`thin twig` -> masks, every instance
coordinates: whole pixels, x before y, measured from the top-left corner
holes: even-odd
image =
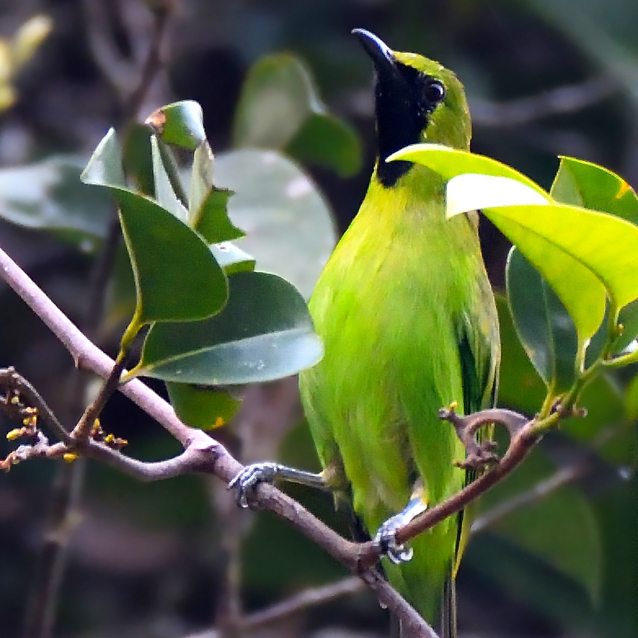
[[[244,616],[241,623],[242,634],[247,634],[268,627],[320,605],[328,603],[342,597],[352,595],[363,591],[365,587],[364,583],[359,577],[351,576],[326,586],[307,589],[279,603],[273,605],[263,610]],[[221,638],[220,632],[215,629],[210,629],[201,632],[190,634],[185,638]]]
[[[105,5],[99,0],[82,0],[88,44],[94,60],[116,94],[120,97],[131,92],[136,83],[138,75],[133,63],[122,57],[109,35],[109,22]]]
[[[577,84],[569,85],[546,91],[531,96],[500,103],[477,99],[471,101],[472,120],[475,125],[489,127],[508,127],[517,126],[550,116],[574,112],[596,104],[610,97],[619,91],[621,87],[617,81],[607,75],[603,75]]]
[[[127,119],[134,120],[137,116],[146,95],[150,87],[152,82],[162,65],[162,46],[171,14],[171,8],[170,3],[166,3],[153,12],[153,24],[150,42],[139,76],[139,81],[137,86],[126,101],[125,111]]]
[[[71,434],[74,439],[83,440],[89,437],[94,423],[101,413],[108,400],[118,388],[121,376],[124,370],[128,352],[126,351],[120,351],[112,369],[95,398],[85,410]]]
[[[26,399],[25,403],[37,409],[37,416],[38,420],[43,421],[57,438],[64,443],[69,444],[73,444],[73,439],[70,434],[58,419],[45,401],[37,391],[25,378],[10,367],[11,368],[0,369],[0,385],[12,389],[17,392]]]
[[[105,379],[110,374],[115,362],[90,341],[60,310],[20,267],[0,248],[0,274],[3,278],[49,328],[66,348],[74,359],[77,367],[90,371]],[[139,380],[135,379],[120,388],[121,392],[132,400],[154,418],[173,436],[186,447],[199,431],[185,425],[178,419],[170,405]],[[233,468],[237,471],[241,466],[237,463]]]
[[[479,533],[507,515],[524,506],[539,501],[557,490],[578,480],[588,473],[591,465],[588,458],[574,464],[560,469],[546,479],[537,483],[534,487],[506,501],[495,506],[473,521],[471,528],[471,534]]]

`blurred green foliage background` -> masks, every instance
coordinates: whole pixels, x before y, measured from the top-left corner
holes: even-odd
[[[240,193],[237,224],[248,231],[245,220],[276,220],[276,215],[250,211],[266,201],[299,220],[304,210],[292,211],[270,190],[299,174],[296,162],[311,178],[307,205],[318,225],[286,238],[288,220],[269,223],[249,247],[261,266],[289,276],[307,294],[330,244],[331,231],[322,220],[329,208],[339,232],[347,226],[363,197],[374,157],[370,63],[350,34],[352,27],[370,28],[396,49],[421,52],[455,70],[466,86],[474,122],[474,150],[510,164],[548,188],[560,153],[604,164],[638,187],[638,4],[633,0],[262,0],[174,0],[163,65],[138,110],[142,120],[157,107],[177,99],[195,99],[202,104],[209,140],[215,153],[236,149],[220,159],[219,176]],[[461,636],[576,637],[632,638],[638,635],[638,488],[636,438],[638,387],[630,370],[590,386],[584,398],[589,417],[567,422],[563,432],[552,435],[514,475],[486,496],[459,579]],[[339,565],[271,515],[240,512],[221,484],[192,476],[144,486],[107,468],[88,463],[77,515],[73,518],[55,636],[178,638],[211,628],[228,598],[228,574],[241,563],[241,600],[247,612],[259,609],[307,587],[328,583],[346,575]],[[49,182],[48,161],[60,153],[76,155],[78,170],[109,126],[122,127],[130,117],[130,103],[153,32],[152,3],[139,0],[31,0],[0,3],[0,35],[10,38],[29,17],[41,12],[53,19],[53,30],[20,72],[3,74],[16,99],[0,116],[0,213],[17,223],[0,222],[0,243],[72,319],[81,323],[91,294],[92,246],[34,228],[47,215],[49,229],[74,206],[93,213],[81,223],[107,223],[109,208],[64,182]],[[31,461],[0,477],[0,636],[22,636],[48,528],[53,489],[71,474],[48,461]],[[235,423],[215,433],[245,461],[277,458],[310,470],[318,465],[297,404],[294,379],[251,389]],[[0,365],[15,365],[67,422],[79,413],[85,399],[69,393],[73,361],[6,285],[0,284]],[[387,635],[388,620],[370,594],[361,592],[299,615],[270,630],[281,636]],[[505,305],[501,304],[504,357],[500,404],[533,414],[543,399],[543,386],[516,340]],[[178,444],[118,395],[106,406],[104,429],[131,441],[126,453],[142,459],[159,459],[178,452]],[[507,242],[483,219],[482,236],[486,261],[494,286],[502,288]],[[294,486],[289,492],[345,534],[346,524],[333,510],[331,499]],[[96,340],[113,353],[129,305],[112,303]],[[281,125],[273,126],[258,87],[294,97]],[[279,150],[273,176],[248,178],[254,148]],[[302,63],[313,75],[316,92],[298,94],[287,73]],[[239,94],[248,74],[259,99]],[[38,171],[24,175],[9,169],[38,162]],[[0,454],[12,448],[2,437]],[[31,197],[30,207],[15,205]]]

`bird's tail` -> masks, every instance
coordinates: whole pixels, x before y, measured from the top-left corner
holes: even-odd
[[[440,627],[441,638],[456,638],[457,634],[456,607],[456,589],[454,577],[451,572],[445,581],[441,606],[441,629]]]

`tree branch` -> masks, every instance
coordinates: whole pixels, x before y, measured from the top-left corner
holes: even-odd
[[[524,416],[508,410],[490,409],[463,417],[458,416],[449,410],[442,410],[440,414],[441,418],[451,421],[457,430],[461,429],[460,437],[468,449],[468,457],[472,452],[472,445],[468,443],[465,435],[474,434],[479,427],[490,424],[498,424],[507,428],[511,437],[510,443],[504,456],[494,467],[447,500],[430,508],[397,531],[396,536],[397,543],[402,544],[434,526],[454,513],[458,512],[507,475],[525,458],[541,438],[544,431],[534,419],[529,421]],[[379,558],[379,548],[372,541],[359,545],[358,563],[360,568],[364,569],[376,563]],[[550,416],[544,426],[548,427],[559,418],[558,413]]]
[[[489,127],[514,127],[547,117],[578,111],[598,103],[619,92],[621,87],[617,81],[607,75],[603,75],[581,83],[563,86],[550,90],[541,92],[535,95],[516,99],[505,102],[492,102],[487,100],[477,99],[471,100],[472,121],[475,125]]]
[[[362,580],[355,576],[351,576],[326,586],[308,589],[263,610],[245,616],[242,620],[239,631],[244,634],[265,628],[312,608],[335,600],[341,597],[351,595],[362,591],[365,586]],[[211,629],[188,635],[187,638],[221,638],[221,633],[215,629]]]
[[[89,438],[83,441],[75,441],[75,449],[89,457],[105,462],[141,480],[158,480],[192,472],[201,472],[214,475],[228,484],[243,467],[221,444],[203,431],[188,427],[177,418],[171,406],[138,380],[133,380],[119,389],[153,417],[184,446],[185,452],[175,458],[153,463],[147,463],[131,459],[102,443]],[[275,512],[358,576],[374,591],[379,599],[400,621],[403,627],[414,635],[436,638],[436,634],[421,617],[387,582],[374,568],[379,558],[379,549],[371,542],[361,544],[351,542],[341,537],[294,500],[271,485],[260,483],[255,489],[254,506]],[[446,501],[429,509],[397,532],[397,542],[403,543],[461,509],[509,473],[522,461],[548,428],[561,417],[556,412],[542,422],[528,421],[526,417],[507,410],[492,409],[460,418],[451,411],[442,411],[440,416],[453,424],[468,450],[468,460],[488,450],[476,443],[474,436],[479,428],[492,422],[508,428],[511,438],[509,447],[502,459],[488,472]],[[0,271],[5,279],[66,346],[78,364],[105,379],[112,373],[114,362],[85,337],[18,266],[0,249]],[[62,449],[68,449],[64,442],[50,447],[45,456],[60,455]]]

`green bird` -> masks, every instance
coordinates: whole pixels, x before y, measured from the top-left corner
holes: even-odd
[[[464,459],[465,450],[449,423],[439,420],[438,409],[457,401],[459,414],[477,411],[494,403],[500,354],[498,320],[493,296],[482,259],[475,214],[445,218],[445,181],[429,169],[406,161],[385,161],[394,152],[413,143],[432,142],[468,150],[472,126],[463,88],[454,74],[436,62],[416,54],[395,52],[367,30],[354,30],[375,67],[375,104],[378,157],[361,209],[330,257],[311,297],[310,311],[326,351],[321,362],[300,375],[301,397],[323,469],[315,483],[327,485],[340,500],[349,502],[368,533],[373,533],[383,552],[387,578],[431,624],[440,624],[443,637],[455,636],[454,576],[470,517],[452,516],[411,541],[411,550],[396,544],[395,531],[419,513],[460,491],[469,477],[454,463]],[[277,475],[309,483],[301,473],[272,464],[271,473],[259,474],[259,480]]]

